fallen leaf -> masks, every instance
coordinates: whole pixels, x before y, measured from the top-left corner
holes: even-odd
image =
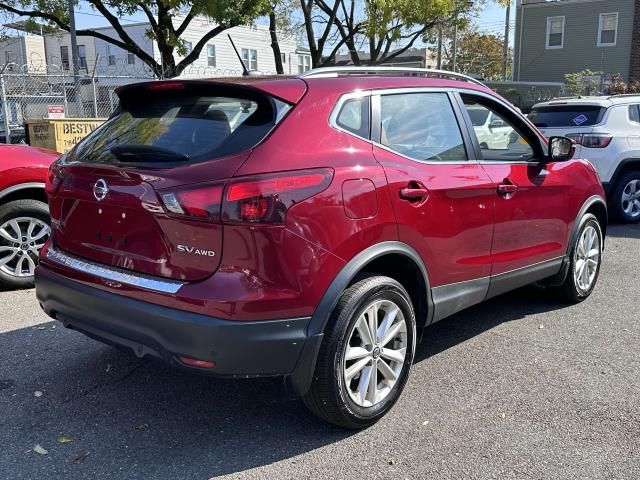
[[[62,444],[69,443],[73,442],[74,438],[70,436],[66,435],[61,435],[57,440],[58,442]]]
[[[425,426],[429,423],[429,421],[426,421],[422,422],[422,425]]]
[[[43,394],[43,392],[41,391],[35,391],[34,394],[34,396],[38,398],[42,396]]]
[[[47,455],[49,452],[44,448],[40,445],[38,444],[33,447],[33,451],[41,455]]]
[[[112,370],[112,366],[111,364],[107,364],[106,369],[105,367],[105,372],[107,372],[107,373],[111,371]]]
[[[137,430],[145,430],[145,431],[149,429],[149,425],[145,423],[140,425],[139,425],[134,428]]]
[[[72,460],[72,463],[77,465],[78,464],[82,463],[90,454],[90,452],[84,452],[82,453]]]
[[[544,329],[545,328],[543,324],[540,324],[538,328],[540,329]]]

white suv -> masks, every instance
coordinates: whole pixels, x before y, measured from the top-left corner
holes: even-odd
[[[588,159],[596,168],[607,193],[610,213],[620,221],[631,223],[640,222],[640,95],[617,95],[602,97],[589,97],[562,99],[536,104],[529,115],[530,120],[548,137],[555,136],[567,136],[574,139],[578,145],[575,157]]]

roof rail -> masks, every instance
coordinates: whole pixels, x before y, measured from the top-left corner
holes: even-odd
[[[610,95],[606,98],[612,99],[610,98],[629,97],[636,97],[640,96],[640,93],[627,93],[623,94],[616,94]]]
[[[308,78],[337,77],[343,75],[378,75],[401,76],[420,76],[436,78],[450,79],[464,81],[485,87],[487,86],[480,81],[472,77],[459,73],[443,70],[420,68],[398,67],[374,66],[345,66],[343,67],[327,67],[312,69],[298,76],[301,78]]]

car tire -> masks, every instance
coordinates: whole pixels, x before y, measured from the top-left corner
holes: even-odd
[[[585,300],[592,292],[596,285],[599,275],[601,266],[603,245],[603,237],[601,227],[596,217],[592,214],[587,214],[582,218],[579,230],[571,249],[569,269],[563,284],[556,289],[562,299],[575,303]]]
[[[609,207],[616,220],[625,223],[636,223],[640,222],[640,171],[630,171],[623,175],[616,183],[612,193]]]
[[[414,310],[408,293],[399,283],[391,278],[382,276],[369,276],[359,280],[344,291],[330,318],[318,356],[310,390],[303,397],[304,403],[315,414],[326,421],[345,428],[354,429],[365,428],[375,423],[390,410],[399,397],[408,379],[415,352],[416,327]],[[375,338],[366,338],[376,328]]]
[[[38,255],[40,249],[50,234],[50,220],[48,207],[46,203],[31,199],[22,199],[12,201],[0,206],[0,288],[28,288],[34,285],[33,271],[37,263]],[[16,225],[20,232],[20,236],[15,229]]]

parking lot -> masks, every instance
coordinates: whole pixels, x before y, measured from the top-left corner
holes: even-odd
[[[611,226],[597,291],[584,303],[572,306],[557,303],[542,290],[525,288],[463,312],[426,330],[409,383],[395,409],[374,427],[356,434],[327,425],[308,414],[301,402],[276,379],[222,381],[181,373],[154,361],[143,360],[95,342],[48,319],[38,307],[33,290],[0,292],[0,479],[90,478],[203,479],[224,475],[241,478],[424,478],[523,479],[527,478],[640,479],[640,334],[638,281],[640,246],[640,226]]]

